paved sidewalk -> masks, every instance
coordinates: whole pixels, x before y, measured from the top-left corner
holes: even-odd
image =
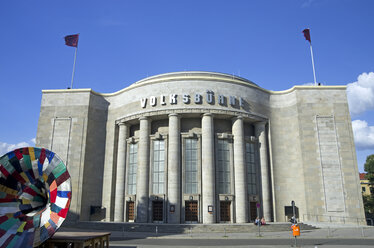
[[[260,237],[258,232],[245,233],[233,232],[222,233],[212,232],[196,232],[179,234],[147,232],[126,232],[105,230],[103,229],[99,231],[111,231],[110,242],[110,248],[170,248],[174,247],[185,248],[244,248],[252,247],[265,248],[275,247],[279,248],[294,247],[295,240],[291,231],[261,232]],[[326,227],[318,229],[308,230],[301,230],[301,235],[297,239],[299,244],[295,247],[314,248],[364,248],[374,247],[374,227],[346,226],[340,227]],[[90,230],[84,229],[62,227],[59,231],[92,231],[96,232],[100,230],[94,229]]]
[[[221,239],[293,239],[292,232],[291,231],[273,232],[260,232],[260,237],[258,232],[248,233],[218,233],[214,232],[204,233],[196,233],[192,232],[190,233],[178,234],[139,232],[131,232],[111,231],[111,240],[145,239]],[[374,227],[327,227],[313,230],[301,230],[301,235],[297,239],[313,239],[317,238],[324,239],[328,238],[339,239],[374,239]],[[62,227],[59,231],[83,231],[80,229]],[[90,230],[93,231],[99,231],[97,230]],[[83,230],[86,231],[91,231],[89,230]]]

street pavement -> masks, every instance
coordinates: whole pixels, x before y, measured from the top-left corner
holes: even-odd
[[[310,247],[314,248],[323,247],[329,248],[338,247],[374,247],[374,227],[364,226],[343,226],[341,227],[324,227],[319,229],[307,230],[301,230],[300,236],[295,240],[291,231],[273,232],[231,233],[218,233],[214,232],[204,233],[198,233],[190,232],[182,234],[177,234],[137,232],[131,232],[111,231],[110,243],[110,247],[117,248],[147,248],[170,247],[179,247],[183,248],[192,247],[216,248],[227,247],[233,248],[252,247],[258,247],[262,248],[271,247]],[[67,228],[62,228],[62,231],[82,231],[81,229]]]

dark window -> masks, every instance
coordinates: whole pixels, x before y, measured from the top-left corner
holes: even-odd
[[[217,167],[218,173],[218,193],[221,194],[230,194],[230,159],[229,148],[229,144],[228,140],[227,140],[222,139],[218,140],[218,151],[217,155],[218,169]]]
[[[198,191],[198,155],[197,144],[198,140],[196,139],[185,139],[185,193],[188,194],[196,194]]]
[[[293,215],[293,210],[292,206],[285,206],[285,215],[289,217],[290,219]],[[298,208],[299,207],[295,206],[295,212],[296,218],[299,218],[299,215]]]
[[[129,195],[130,194],[135,195],[136,193],[136,183],[137,163],[137,151],[138,147],[137,144],[130,144],[129,149],[130,149],[129,154],[129,158],[128,177],[128,181],[127,179],[128,186],[127,190]]]
[[[256,195],[257,194],[256,185],[256,177],[255,158],[255,145],[252,143],[246,143],[246,156],[247,176],[247,180],[248,194]]]
[[[153,145],[154,143],[153,154],[153,194],[164,194],[164,165],[165,151],[164,140],[154,140]]]

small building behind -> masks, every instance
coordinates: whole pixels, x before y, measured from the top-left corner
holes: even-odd
[[[366,178],[367,173],[360,173],[360,180],[362,195],[373,195],[374,193],[374,186],[369,184],[369,180],[367,179]]]

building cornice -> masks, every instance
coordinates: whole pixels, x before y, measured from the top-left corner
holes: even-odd
[[[141,118],[145,118],[155,116],[175,114],[181,115],[186,114],[206,114],[221,115],[225,115],[234,117],[237,116],[241,116],[242,118],[251,120],[254,122],[267,121],[268,117],[258,113],[242,111],[240,110],[228,110],[212,108],[191,108],[187,109],[183,108],[169,108],[171,109],[157,110],[152,110],[133,113],[120,117],[115,121],[117,125],[119,122],[126,122],[131,120],[135,120]]]

